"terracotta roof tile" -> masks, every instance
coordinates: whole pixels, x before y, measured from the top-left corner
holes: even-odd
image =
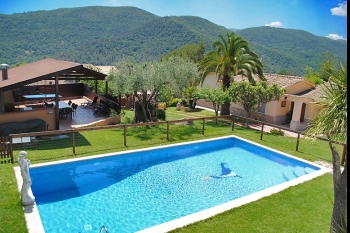
[[[297,83],[307,81],[304,77],[294,76],[284,75],[274,74],[264,73],[264,76],[269,85],[275,83],[279,86],[283,88],[293,85]],[[237,81],[247,80],[247,78],[240,76],[242,75],[238,75],[234,77],[234,81],[236,82]],[[255,75],[254,78],[256,81],[260,81],[259,80],[257,77],[257,75]]]
[[[323,94],[324,92],[322,86],[324,85],[315,85],[308,81],[303,77],[295,76],[284,75],[274,74],[264,73],[264,76],[269,85],[271,85],[275,83],[280,87],[285,88],[301,82],[305,82],[309,83],[312,88],[294,95],[297,96],[302,97],[306,97],[315,100],[319,99]],[[248,79],[243,77],[239,75],[234,77],[235,82],[247,80]],[[256,75],[254,80],[258,81],[259,80]]]
[[[315,100],[319,100],[322,96],[324,93],[324,89],[323,89],[326,84],[320,84],[322,85],[317,85],[315,88],[311,89],[308,90],[294,95],[297,95],[295,96],[306,97]]]

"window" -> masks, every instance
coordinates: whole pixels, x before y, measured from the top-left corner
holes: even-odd
[[[266,104],[262,105],[260,108],[259,106],[258,113],[263,113],[264,115],[265,112]]]

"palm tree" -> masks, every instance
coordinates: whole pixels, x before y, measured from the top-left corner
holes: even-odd
[[[202,77],[201,84],[210,72],[216,72],[218,79],[222,79],[222,86],[224,90],[228,89],[235,75],[241,75],[247,78],[253,85],[255,82],[253,74],[257,74],[258,78],[262,80],[266,80],[263,76],[263,65],[259,58],[255,53],[251,51],[248,42],[244,40],[232,32],[227,34],[227,40],[221,35],[219,35],[220,40],[214,41],[212,45],[213,50],[206,54],[206,55],[200,63],[199,69],[202,73]],[[221,115],[230,115],[230,102],[227,102],[221,106]]]
[[[324,86],[324,91],[325,93],[322,99],[314,103],[320,110],[313,120],[311,121],[306,133],[309,137],[320,136],[327,137],[331,152],[332,152],[333,175],[334,193],[334,204],[330,229],[330,232],[347,232],[347,223],[346,225],[347,217],[347,159],[345,159],[345,167],[341,172],[340,159],[337,149],[333,145],[334,141],[345,143],[347,143],[347,68],[341,64],[339,69],[332,67],[329,72],[329,81]]]

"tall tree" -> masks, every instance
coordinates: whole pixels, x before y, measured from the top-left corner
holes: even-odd
[[[324,83],[322,82],[327,82],[329,78],[329,74],[332,70],[334,66],[335,62],[335,58],[328,50],[327,52],[323,54],[324,60],[319,66],[319,70],[318,71],[314,71],[314,69],[312,67],[306,66],[305,71],[306,69],[305,77],[307,80],[317,85]]]
[[[328,81],[329,75],[328,75],[331,71],[332,73],[332,68],[334,67],[335,59],[335,57],[328,51],[323,54],[324,60],[320,65],[320,70],[319,74],[320,78],[324,81]]]
[[[314,136],[322,136],[327,138],[332,155],[333,176],[334,192],[334,204],[330,228],[330,232],[347,232],[347,159],[345,159],[345,165],[343,171],[341,171],[341,167],[339,154],[336,148],[333,144],[333,141],[347,143],[347,67],[341,64],[339,69],[333,66],[328,72],[329,82],[324,84],[324,96],[320,100],[315,102],[314,105],[320,109],[316,116],[312,119],[305,134],[314,139]]]
[[[323,82],[323,81],[320,77],[318,72],[314,71],[314,69],[312,67],[308,66],[306,66],[305,70],[306,72],[304,76],[306,79],[307,80],[312,83],[316,85],[322,84]]]
[[[159,93],[165,89],[170,89],[177,95],[181,95],[184,88],[188,85],[190,81],[194,82],[198,77],[197,67],[194,63],[186,61],[178,57],[170,57],[169,59],[159,62],[140,64],[125,60],[121,61],[116,64],[117,71],[112,73],[105,79],[111,83],[111,88],[114,94],[119,95],[132,94],[135,98],[135,111],[134,122],[147,122],[156,120],[155,109]]]
[[[208,74],[212,72],[216,72],[218,79],[222,79],[222,88],[227,91],[235,75],[241,75],[248,78],[249,82],[255,83],[253,75],[256,74],[259,79],[264,80],[263,73],[263,65],[257,54],[250,50],[249,43],[232,32],[227,34],[227,40],[221,35],[219,35],[220,40],[214,41],[212,45],[213,50],[207,53],[203,60],[200,63],[199,69],[201,73],[202,83]],[[225,102],[221,108],[221,115],[230,115],[230,102]]]
[[[90,87],[93,92],[100,94],[102,94],[102,95],[106,93],[106,82],[104,81],[86,80],[83,80],[79,82],[85,83]],[[101,68],[91,65],[87,65],[87,68],[98,72],[101,72],[102,70]],[[96,89],[95,82],[97,82],[97,90],[94,89]]]

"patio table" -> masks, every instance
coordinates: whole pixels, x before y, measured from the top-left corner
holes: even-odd
[[[67,103],[63,101],[59,101],[59,109],[67,108],[71,108],[71,106],[67,104]],[[55,106],[55,102],[52,102],[54,106]]]

